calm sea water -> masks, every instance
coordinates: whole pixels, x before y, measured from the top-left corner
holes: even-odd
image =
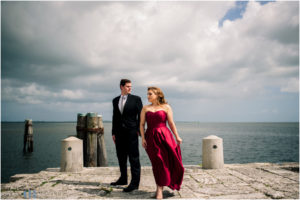
[[[183,164],[188,165],[196,165],[202,163],[202,138],[211,135],[216,135],[223,138],[224,154],[224,159],[225,163],[235,163],[268,162],[276,163],[285,162],[299,162],[299,123],[199,123],[191,122],[189,123],[179,122],[176,123],[178,131],[184,142],[181,147],[182,151]],[[60,162],[61,140],[71,135],[76,135],[76,123],[39,123],[35,122],[33,126],[34,134],[34,153],[23,154],[23,145],[24,123],[1,123],[1,183],[9,182],[9,177],[15,174],[26,173],[35,173],[50,167],[60,167]],[[111,138],[111,122],[104,123],[105,133],[105,139],[109,166],[118,166],[115,148]],[[149,159],[140,143],[140,159],[142,165],[150,165]]]

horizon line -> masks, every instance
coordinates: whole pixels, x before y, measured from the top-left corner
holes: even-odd
[[[189,122],[204,123],[299,123],[299,121],[174,121],[177,122],[181,122],[185,123]],[[52,121],[42,120],[34,121],[33,119],[33,122],[44,123],[75,123],[78,121]],[[1,123],[24,123],[25,119],[24,121],[2,121],[1,119]],[[110,120],[103,120],[103,122],[113,122]]]

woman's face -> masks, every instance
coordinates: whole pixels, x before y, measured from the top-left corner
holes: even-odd
[[[157,96],[152,90],[148,90],[147,95],[148,101],[152,103],[156,101],[157,97]]]

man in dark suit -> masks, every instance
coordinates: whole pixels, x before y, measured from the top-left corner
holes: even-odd
[[[143,107],[141,99],[139,96],[131,95],[131,81],[127,79],[122,79],[120,82],[121,95],[113,99],[112,103],[113,103],[112,131],[112,137],[116,147],[117,156],[119,164],[121,175],[119,179],[115,182],[112,182],[111,185],[127,185],[127,159],[129,156],[129,163],[130,161],[132,179],[128,187],[124,188],[123,192],[130,192],[136,189],[138,189],[140,181],[141,166],[140,165],[139,156],[138,139],[139,131],[140,113]]]

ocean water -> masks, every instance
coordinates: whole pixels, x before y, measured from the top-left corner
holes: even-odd
[[[185,165],[199,165],[202,161],[202,139],[209,135],[216,135],[223,138],[224,158],[225,163],[236,163],[269,162],[275,163],[286,162],[299,162],[299,123],[208,123],[186,122],[178,122],[176,125],[183,142],[181,146],[183,163]],[[26,173],[35,173],[47,168],[60,167],[60,162],[61,140],[71,135],[76,135],[76,123],[43,123],[33,122],[34,142],[34,152],[23,154],[23,145],[24,123],[15,123],[1,122],[1,183],[9,182],[9,177],[15,174]],[[109,166],[118,166],[115,148],[111,138],[111,122],[104,122],[106,148],[107,152]],[[148,157],[140,142],[140,158],[142,166],[151,165]]]

